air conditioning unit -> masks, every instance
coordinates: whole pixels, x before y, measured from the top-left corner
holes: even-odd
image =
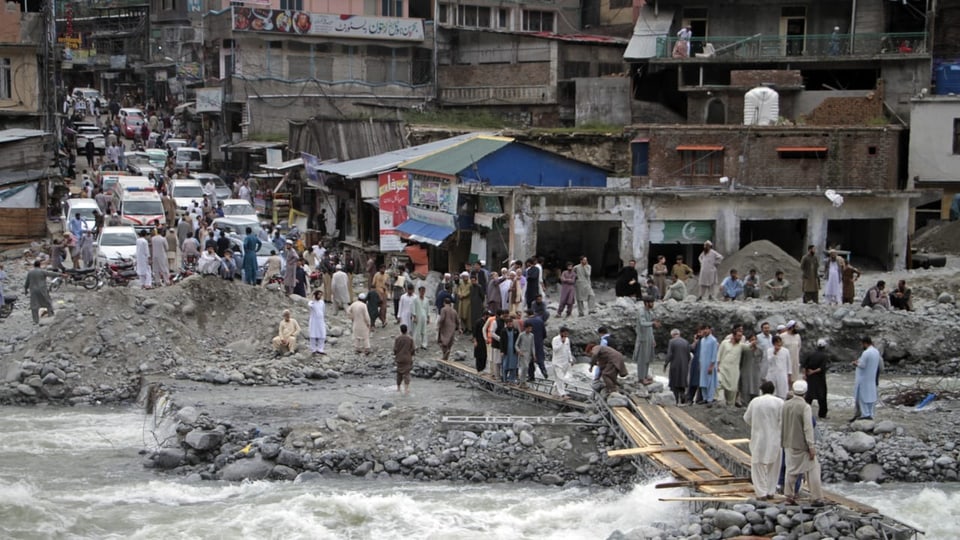
[[[180,30],[180,41],[188,43],[193,43],[198,41],[198,33],[195,28],[191,27],[182,27]]]

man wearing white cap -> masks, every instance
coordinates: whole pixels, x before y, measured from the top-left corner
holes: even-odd
[[[366,295],[361,293],[356,301],[349,305],[346,312],[348,317],[352,322],[352,329],[355,351],[360,352],[369,353],[370,349],[370,331],[372,323],[366,303]]]
[[[806,394],[806,402],[810,405],[815,399],[818,403],[818,417],[822,419],[827,418],[827,393],[826,372],[830,362],[829,355],[826,350],[827,342],[824,338],[819,338],[816,344],[816,350],[801,361],[801,368],[808,386],[808,390]]]
[[[342,265],[337,264],[331,280],[332,298],[335,313],[344,308],[350,305],[349,280],[347,273],[343,271]]]
[[[749,446],[751,458],[751,478],[757,498],[762,500],[771,498],[776,492],[778,472],[781,461],[781,429],[783,400],[773,394],[775,387],[771,381],[765,381],[760,385],[761,395],[750,401],[743,417],[751,429]]]
[[[802,474],[807,481],[810,494],[815,503],[822,502],[821,475],[821,467],[816,455],[816,451],[811,407],[804,399],[807,389],[807,382],[798,379],[792,386],[794,396],[785,402],[782,411],[782,442],[785,458],[785,470],[784,493],[788,500],[788,504],[795,502],[796,493],[795,488],[797,477]]]
[[[798,333],[797,324],[795,320],[791,320],[786,323],[785,329],[781,334],[783,347],[789,351],[790,357],[790,378],[789,383],[791,384],[795,381],[800,379],[800,353],[802,345],[801,337]]]

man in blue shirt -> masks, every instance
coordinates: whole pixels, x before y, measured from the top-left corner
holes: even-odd
[[[721,290],[725,301],[730,301],[735,300],[743,294],[743,281],[738,278],[738,273],[736,269],[731,269],[729,276],[724,279],[721,284]]]

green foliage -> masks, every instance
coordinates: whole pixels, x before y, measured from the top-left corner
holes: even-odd
[[[403,120],[410,124],[430,125],[452,127],[494,129],[512,128],[517,126],[505,118],[493,115],[486,111],[478,110],[437,110],[424,112],[410,111],[403,113]]]

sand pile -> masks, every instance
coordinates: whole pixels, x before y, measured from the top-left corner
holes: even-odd
[[[915,235],[912,243],[912,247],[936,253],[960,254],[960,221],[954,221],[952,222],[943,222],[933,225],[929,225],[918,231]]]
[[[799,262],[772,242],[765,240],[758,240],[747,245],[739,251],[726,257],[719,268],[718,282],[729,274],[730,269],[734,268],[738,270],[740,278],[744,279],[751,268],[756,268],[762,283],[774,277],[776,271],[781,270],[785,273],[785,278],[791,283],[791,296],[795,292],[799,298],[802,276]]]

